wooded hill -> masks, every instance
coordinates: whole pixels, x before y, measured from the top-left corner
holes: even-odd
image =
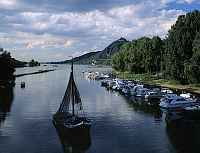
[[[171,28],[168,33],[166,39],[162,40],[156,36],[152,38],[145,37],[135,40],[128,42],[121,46],[119,52],[114,55],[112,59],[112,63],[114,68],[119,71],[128,71],[134,73],[161,73],[163,78],[170,79],[178,80],[181,84],[194,83],[200,83],[200,11],[195,10],[195,11],[179,16],[175,24]]]
[[[74,62],[78,64],[93,64],[91,63],[98,64],[103,64],[108,65],[106,64],[111,64],[111,59],[112,55],[113,55],[119,51],[121,46],[127,42],[128,42],[125,38],[121,38],[117,40],[112,43],[107,47],[104,50],[95,52],[90,52],[85,54],[78,57],[76,57],[74,58]],[[60,63],[68,63],[72,61],[70,60],[65,60],[67,61],[59,62]]]

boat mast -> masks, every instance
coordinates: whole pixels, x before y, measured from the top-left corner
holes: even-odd
[[[75,101],[74,96],[74,91],[73,82],[71,82],[71,89],[72,103],[72,115],[74,116],[75,115],[74,110],[74,99]],[[73,56],[71,62],[72,60],[71,68],[71,72],[72,78],[74,81],[73,74]]]

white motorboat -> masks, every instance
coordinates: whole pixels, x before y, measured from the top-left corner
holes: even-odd
[[[189,93],[183,93],[179,95],[182,97],[187,98],[191,98],[191,94]]]
[[[152,90],[150,92],[149,90],[145,96],[145,99],[161,99],[163,96],[160,91]]]
[[[159,105],[161,108],[169,110],[172,109],[184,109],[184,108],[189,106],[193,106],[197,104],[198,103],[192,100],[189,100],[180,96],[178,96],[175,94],[169,94],[164,97],[166,98],[162,98]]]
[[[136,92],[136,97],[145,97],[145,96],[149,91],[149,89],[145,88],[139,88]]]
[[[200,104],[198,104],[198,105],[186,107],[184,109],[184,118],[187,119],[196,120],[200,120]]]
[[[132,96],[136,96],[137,92],[137,90],[144,88],[143,87],[143,85],[135,85],[134,87],[130,87],[130,95]]]
[[[122,93],[125,95],[129,95],[130,91],[130,87],[128,86],[124,86],[122,90]]]
[[[164,95],[169,94],[173,94],[173,91],[167,88],[163,88],[162,90],[161,88],[161,93]]]
[[[117,90],[122,91],[122,90],[125,85],[124,81],[119,79],[116,79],[114,80],[115,84],[113,87],[114,90]]]

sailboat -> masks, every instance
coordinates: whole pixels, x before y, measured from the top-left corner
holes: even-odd
[[[86,117],[85,117],[84,113],[81,114],[83,111],[82,103],[80,95],[74,80],[73,67],[73,59],[72,57],[71,71],[69,81],[62,101],[58,110],[53,116],[53,122],[56,126],[57,127],[61,128],[61,130],[67,131],[68,136],[69,134],[73,137],[75,136],[88,135],[91,125],[91,120]]]

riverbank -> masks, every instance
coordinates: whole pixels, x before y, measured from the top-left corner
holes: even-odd
[[[21,77],[26,75],[30,75],[43,73],[52,72],[50,71],[55,71],[57,69],[51,69],[49,70],[41,70],[34,72],[28,73],[18,74],[14,76],[17,77]]]
[[[158,75],[142,74],[135,74],[127,72],[114,72],[117,76],[118,77],[122,79],[129,80],[135,80],[140,81],[147,84],[152,85],[164,87],[169,88],[176,90],[184,90],[188,92],[199,94],[200,94],[200,84],[195,84],[183,85],[178,82],[179,81],[172,80],[168,80],[160,78]]]

